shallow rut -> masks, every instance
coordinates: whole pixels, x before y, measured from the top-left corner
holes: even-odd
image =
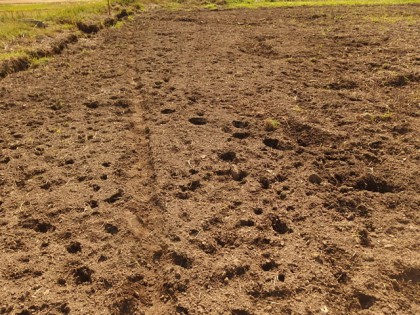
[[[106,30],[97,37],[82,39],[63,54],[42,68],[9,76],[0,82],[1,130],[1,242],[2,257],[0,285],[4,290],[1,294],[0,314],[13,314],[134,314],[141,307],[153,305],[156,298],[156,271],[153,265],[153,253],[158,250],[161,231],[161,211],[154,201],[155,175],[151,161],[147,124],[144,119],[142,94],[138,92],[135,80],[138,75],[136,68],[137,58],[135,47],[141,44],[141,39],[131,37],[133,26],[127,26],[126,31]]]

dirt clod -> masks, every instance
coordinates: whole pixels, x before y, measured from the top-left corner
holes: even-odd
[[[96,24],[87,22],[78,21],[76,24],[77,28],[82,32],[88,34],[93,34],[99,32],[100,28],[100,26]]]
[[[233,165],[230,170],[230,173],[232,177],[235,181],[241,181],[249,174],[245,171],[240,169],[235,165]]]

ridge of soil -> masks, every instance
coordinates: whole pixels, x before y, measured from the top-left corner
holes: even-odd
[[[418,23],[373,23],[364,17],[370,14],[420,15],[420,6],[396,6],[388,7],[345,7],[144,13],[120,29],[107,29],[90,39],[81,39],[43,68],[12,74],[0,81],[0,252],[0,314],[415,314],[419,313],[419,188],[419,88]]]

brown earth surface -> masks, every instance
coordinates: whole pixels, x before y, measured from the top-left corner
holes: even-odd
[[[81,39],[47,65],[25,72],[15,73],[0,81],[0,314],[367,314],[419,314],[420,257],[419,252],[419,64],[419,24],[410,20],[372,23],[370,16],[414,16],[418,22],[420,6],[395,6],[391,7],[345,7],[187,12],[145,12],[121,29],[106,29],[90,39]]]

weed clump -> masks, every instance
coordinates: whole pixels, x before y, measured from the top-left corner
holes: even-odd
[[[267,131],[273,131],[277,130],[280,126],[280,122],[279,121],[275,119],[269,118],[264,121],[264,129]]]

